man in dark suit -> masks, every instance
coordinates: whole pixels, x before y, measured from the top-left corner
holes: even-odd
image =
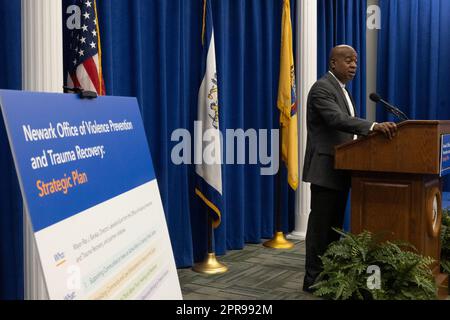
[[[329,65],[330,71],[313,85],[308,97],[307,112],[307,144],[303,172],[303,181],[311,183],[311,212],[309,218],[306,239],[306,270],[303,287],[304,291],[312,292],[310,287],[323,269],[319,256],[323,255],[330,243],[339,239],[339,235],[331,228],[342,228],[350,185],[350,176],[348,172],[334,169],[334,148],[338,145],[356,139],[358,135],[365,136],[373,131],[382,132],[391,140],[396,134],[397,130],[395,123],[375,123],[356,117],[355,104],[350,94],[344,86],[355,77],[357,69],[357,52],[350,46],[343,45],[334,48],[330,55]]]

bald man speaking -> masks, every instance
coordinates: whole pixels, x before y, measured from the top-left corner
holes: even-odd
[[[307,144],[303,172],[303,181],[311,183],[311,207],[306,238],[306,271],[303,286],[303,290],[307,292],[313,292],[312,286],[323,269],[319,256],[323,255],[330,243],[339,239],[339,235],[331,228],[342,228],[350,185],[350,176],[348,172],[334,169],[334,158],[335,146],[348,142],[360,136],[365,136],[374,131],[383,133],[388,139],[392,139],[397,134],[397,127],[395,123],[375,123],[357,117],[355,103],[345,86],[356,76],[358,55],[352,47],[345,45],[340,45],[331,50],[329,62],[329,72],[314,84],[308,96],[307,111]]]

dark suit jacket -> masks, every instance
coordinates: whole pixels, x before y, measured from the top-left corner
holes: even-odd
[[[368,135],[373,122],[371,122],[351,116],[344,93],[337,80],[329,73],[328,73],[314,84],[308,96],[307,111],[307,144],[303,172],[303,181],[331,189],[342,190],[349,187],[350,183],[350,176],[348,172],[334,169],[334,160],[335,146],[353,140],[353,135]],[[356,105],[351,97],[354,106]]]

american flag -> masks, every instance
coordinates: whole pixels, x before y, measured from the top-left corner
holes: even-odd
[[[105,87],[102,73],[101,60],[101,50],[99,28],[98,22],[96,0],[76,0],[74,4],[79,7],[79,27],[70,31],[66,44],[69,50],[66,59],[70,59],[65,63],[68,67],[67,86],[74,88],[81,88],[88,91],[94,91],[101,95],[105,95]]]

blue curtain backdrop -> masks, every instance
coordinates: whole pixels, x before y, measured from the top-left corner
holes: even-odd
[[[3,120],[0,118],[0,201],[0,299],[23,299],[23,289],[22,212],[22,204],[20,192]],[[2,64],[0,71],[0,89],[21,89],[21,5],[19,1],[0,0],[0,43],[0,60]]]
[[[378,62],[378,91],[381,96],[395,105],[399,106],[411,119],[420,120],[450,120],[450,114],[450,22],[449,18],[450,8],[450,0],[380,0],[382,19],[381,29],[379,33]],[[377,117],[378,121],[391,120],[396,120],[381,109],[377,109]],[[446,177],[447,182],[444,189],[450,192],[450,179]]]
[[[351,93],[356,104],[355,108],[359,117],[365,118],[366,114],[366,40],[367,0],[318,0],[318,76],[321,77],[329,70],[328,63],[330,50],[337,45],[346,44],[351,46],[358,52],[358,71],[356,77],[347,87]],[[344,225],[344,229],[350,231],[350,201],[349,199]]]
[[[171,133],[178,128],[188,129],[193,135],[193,128],[197,113],[197,97],[200,84],[201,40],[203,1],[163,0],[157,1],[129,0],[98,1],[102,40],[104,76],[108,95],[136,96],[139,101],[166,215],[176,261],[178,267],[186,267],[203,258],[206,248],[206,213],[194,194],[194,169],[192,165],[175,166],[171,160],[171,150],[179,142],[171,142]],[[223,133],[228,129],[265,129],[278,128],[279,117],[276,107],[278,85],[282,0],[269,1],[251,0],[212,0],[219,84],[220,124]],[[261,239],[271,237],[274,229],[274,177],[260,176],[260,165],[224,165],[223,170],[224,208],[222,214],[222,223],[215,233],[216,253],[222,254],[231,249],[241,249],[246,242],[259,243]],[[287,183],[283,183],[283,227],[286,232],[293,223],[294,203],[294,193],[288,191]]]

